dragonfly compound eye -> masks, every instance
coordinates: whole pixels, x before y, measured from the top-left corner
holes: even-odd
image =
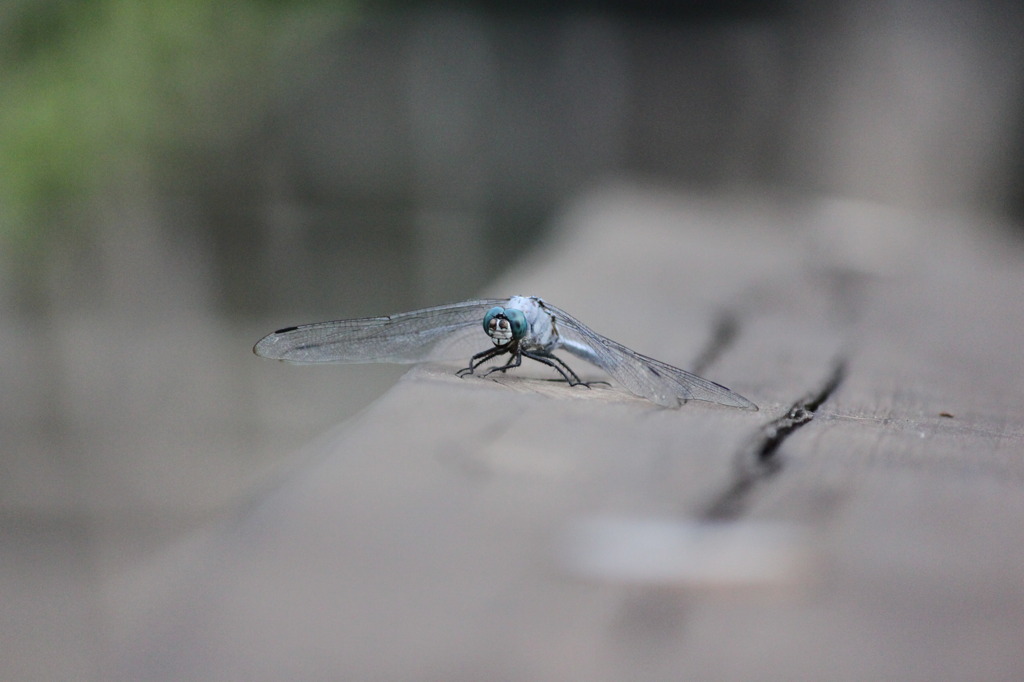
[[[505,309],[505,315],[511,326],[511,331],[514,339],[519,340],[523,338],[527,332],[528,326],[525,315],[522,311],[515,309]]]
[[[483,319],[483,328],[489,335],[491,331],[491,323],[494,318],[500,315],[503,315],[505,311],[503,307],[492,307],[485,315]]]

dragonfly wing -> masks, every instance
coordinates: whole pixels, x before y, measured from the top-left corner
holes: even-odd
[[[567,313],[545,302],[543,306],[554,315],[558,334],[561,339],[569,341],[561,347],[569,352],[599,367],[624,387],[633,393],[665,407],[677,407],[684,401],[697,400],[746,409],[757,410],[756,405],[742,396],[723,386],[676,367],[635,352],[619,343],[597,333]]]
[[[464,352],[460,348],[475,329],[479,332],[481,343],[487,338],[481,327],[485,311],[505,301],[488,299],[467,301],[387,316],[316,323],[281,329],[261,339],[253,348],[255,355],[296,363],[371,363],[375,362],[412,363],[428,360],[453,358]]]

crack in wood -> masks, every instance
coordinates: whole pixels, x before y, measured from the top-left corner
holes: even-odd
[[[706,369],[714,363],[734,342],[738,334],[739,325],[734,315],[729,312],[723,312],[718,318],[715,323],[712,335],[705,347],[690,366],[690,371],[695,374],[703,375]]]
[[[837,389],[845,376],[846,364],[843,358],[834,363],[830,373],[821,386],[794,403],[784,415],[762,426],[749,445],[738,453],[736,471],[732,481],[697,517],[709,521],[722,521],[734,519],[741,515],[745,509],[751,493],[755,486],[769,478],[781,470],[781,463],[777,456],[780,445],[797,430],[813,420],[817,410]]]

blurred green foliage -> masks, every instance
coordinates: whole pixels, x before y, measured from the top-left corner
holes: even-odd
[[[123,174],[146,173],[168,156],[217,148],[257,123],[276,87],[301,55],[345,19],[354,3],[310,0],[244,0],[228,3],[211,0],[16,0],[0,8],[0,242],[14,249],[39,247],[56,229],[64,229],[69,212]]]

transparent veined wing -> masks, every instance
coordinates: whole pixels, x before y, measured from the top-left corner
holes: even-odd
[[[638,353],[614,341],[595,332],[574,317],[544,301],[543,306],[555,317],[558,334],[564,342],[562,347],[567,351],[601,368],[625,388],[635,394],[665,407],[678,407],[683,401],[692,400],[705,401],[728,406],[757,410],[757,406],[746,398],[723,386],[681,369]]]
[[[255,355],[295,363],[371,363],[376,362],[409,363],[438,359],[454,359],[464,353],[465,341],[474,331],[479,334],[480,348],[486,348],[489,342],[481,327],[485,313],[492,307],[503,304],[505,300],[487,299],[466,301],[387,316],[315,323],[281,329],[261,339],[253,349]]]

